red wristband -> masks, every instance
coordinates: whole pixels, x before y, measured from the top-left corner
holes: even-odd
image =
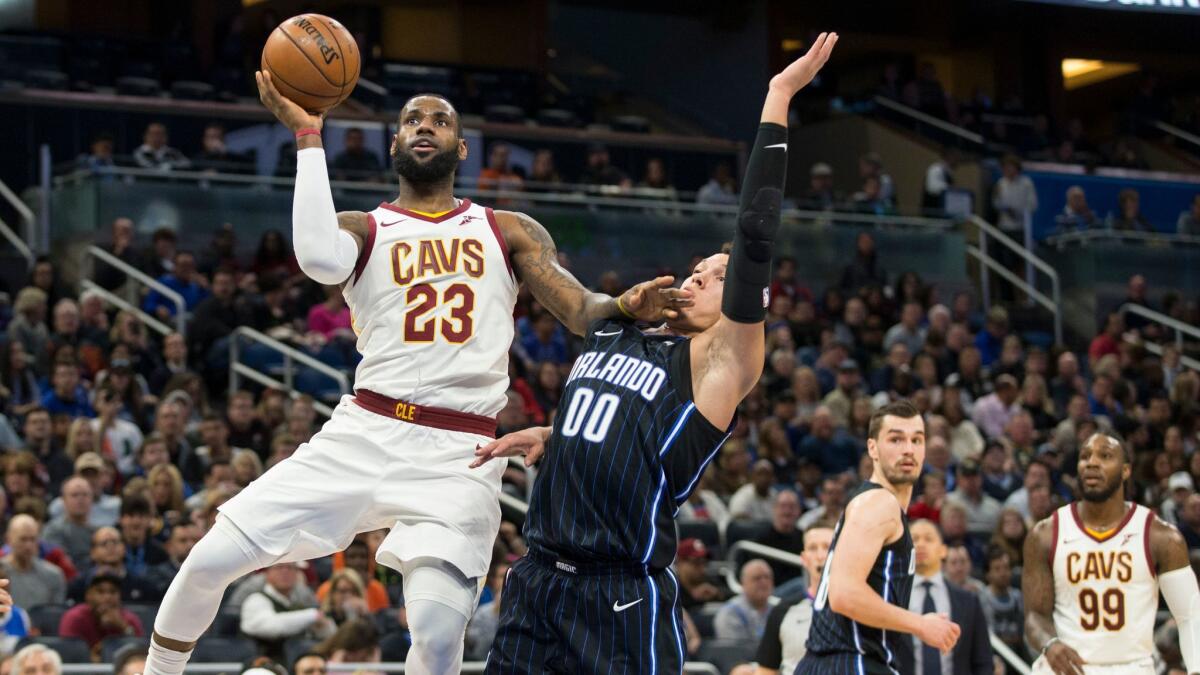
[[[309,135],[320,135],[320,130],[315,128],[305,128],[296,132],[295,135],[296,139]]]

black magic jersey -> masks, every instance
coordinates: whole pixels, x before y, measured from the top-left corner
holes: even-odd
[[[595,563],[614,562],[642,564],[653,570],[666,568],[674,559],[677,544],[674,515],[695,488],[702,473],[729,434],[706,421],[692,401],[689,342],[686,338],[645,334],[628,323],[603,320],[590,325],[583,355],[577,360],[565,386],[553,432],[538,470],[525,527],[525,536],[530,545],[568,559]]]

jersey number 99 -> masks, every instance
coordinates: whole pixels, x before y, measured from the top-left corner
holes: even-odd
[[[1109,631],[1119,631],[1125,626],[1125,602],[1124,593],[1119,589],[1113,588],[1106,590],[1101,596],[1094,590],[1085,588],[1079,592],[1080,618],[1080,624],[1083,629],[1089,631],[1094,631],[1102,627]]]

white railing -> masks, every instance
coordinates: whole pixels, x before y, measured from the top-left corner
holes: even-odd
[[[1155,121],[1153,126],[1158,129],[1174,137],[1192,145],[1195,149],[1200,150],[1200,137],[1163,121]]]
[[[1054,335],[1056,344],[1063,343],[1060,280],[1057,272],[1050,265],[996,227],[976,216],[972,216],[967,220],[979,228],[979,246],[967,245],[966,252],[979,261],[985,269],[981,269],[981,293],[985,309],[991,308],[989,269],[1025,293],[1038,304],[1050,311],[1053,315]],[[1047,296],[1021,276],[1005,267],[989,255],[989,239],[992,239],[1026,261],[1030,265],[1047,276],[1051,283],[1051,295]]]
[[[568,184],[544,185],[549,191],[529,191],[498,189],[483,189],[462,184],[455,188],[455,195],[494,202],[501,200],[526,205],[586,207],[650,211],[683,216],[704,215],[719,217],[735,217],[738,211],[737,205],[713,205],[663,198],[664,190],[637,188],[625,190],[611,186],[596,186]],[[882,216],[852,212],[785,209],[780,216],[785,220],[827,222],[832,221],[876,227],[902,227],[943,231],[954,226],[950,219],[894,215]],[[143,177],[160,181],[168,178],[175,183],[194,182],[198,185],[222,184],[290,188],[294,185],[294,178],[236,174],[217,174],[189,171],[173,171],[167,174],[160,171],[130,168],[115,168],[106,174],[136,178]],[[330,181],[332,190],[378,193],[393,190],[391,184],[360,181]],[[83,183],[94,175],[91,171],[78,170],[54,178],[55,187]]]
[[[726,582],[731,591],[738,595],[743,591],[738,578],[738,565],[740,554],[744,553],[800,568],[802,572],[802,576],[807,579],[808,573],[800,556],[793,553],[747,540],[741,540],[729,547],[726,558],[729,564],[725,572]]]
[[[1171,233],[1113,230],[1106,228],[1077,231],[1051,235],[1043,240],[1044,244],[1062,250],[1068,246],[1073,245],[1086,246],[1094,242],[1118,241],[1124,243],[1134,242],[1164,244],[1169,246],[1180,245],[1195,246],[1200,245],[1200,236]]]
[[[35,237],[34,232],[35,217],[32,211],[4,182],[0,180],[0,196],[12,206],[24,224],[24,238],[16,233],[7,223],[0,219],[0,235],[11,244],[27,262],[27,269],[32,269],[35,259],[31,244]]]
[[[182,335],[186,336],[186,326],[188,318],[186,303],[179,293],[123,260],[99,247],[92,245],[87,248],[88,255],[104,262],[118,269],[129,277],[166,297],[175,307],[174,321],[176,325],[175,330]],[[93,277],[95,263],[93,262]],[[139,312],[140,316],[146,313]]]
[[[730,589],[736,594],[741,594],[741,587],[736,577],[738,554],[743,552],[792,566],[800,567],[804,572],[804,578],[807,579],[807,571],[799,555],[753,542],[743,540],[737,542],[729,548],[727,560],[730,564],[726,572],[726,581]],[[995,635],[989,628],[989,641],[995,653],[1022,675],[1030,675],[1031,671],[1029,665]]]
[[[163,323],[151,314],[147,313],[134,303],[100,286],[91,280],[86,278],[81,280],[81,287],[83,291],[95,294],[117,308],[131,312],[150,329],[164,336],[173,332],[175,328]]]
[[[1200,328],[1183,322],[1164,314],[1133,303],[1125,303],[1117,310],[1121,315],[1130,314],[1135,314],[1174,331],[1176,347],[1180,353],[1180,363],[1193,371],[1200,371],[1200,360],[1183,355],[1184,334],[1200,342]],[[1140,345],[1153,354],[1161,356],[1163,352],[1162,346],[1149,341],[1126,338],[1126,340]]]
[[[293,382],[295,375],[295,364],[299,363],[335,380],[342,395],[351,393],[350,380],[345,373],[321,361],[263,333],[247,326],[241,326],[236,329],[230,337],[230,377],[229,391],[231,395],[239,389],[239,377],[244,377],[261,385],[281,389],[294,399],[303,394],[294,388]],[[241,363],[239,358],[241,347],[240,343],[243,338],[267,347],[281,354],[284,358],[283,377],[281,381]],[[327,417],[332,417],[333,408],[321,401],[314,398],[313,408]]]
[[[528,504],[502,491],[499,494],[499,500],[502,506],[507,506],[524,515],[528,513],[529,508]]]
[[[986,141],[982,135],[968,130],[883,96],[878,95],[874,97],[874,102],[879,105],[950,134],[979,145],[983,145]]]

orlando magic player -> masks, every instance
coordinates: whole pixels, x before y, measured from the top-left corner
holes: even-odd
[[[525,431],[483,447],[478,461],[549,443],[535,484],[524,530],[531,552],[512,566],[503,590],[500,625],[488,659],[487,673],[681,673],[684,655],[678,583],[669,569],[677,548],[674,516],[729,433],[737,405],[756,383],[764,363],[764,302],[779,219],[786,162],[788,105],[793,95],[812,80],[835,46],[837,34],[821,34],[807,54],[772,79],[746,174],[732,251],[704,259],[684,285],[695,301],[660,333],[644,333],[629,323],[606,320],[593,323],[586,337],[585,350],[570,373],[554,428]]]
[[[874,466],[871,480],[865,481],[851,498],[837,526],[814,603],[814,616],[805,656],[796,669],[795,674],[897,673],[899,651],[910,633],[945,653],[957,642],[961,629],[942,614],[918,615],[908,610],[914,568],[913,543],[905,514],[915,481],[920,475],[925,452],[925,424],[917,408],[908,400],[899,400],[877,410],[870,419],[867,446]]]

